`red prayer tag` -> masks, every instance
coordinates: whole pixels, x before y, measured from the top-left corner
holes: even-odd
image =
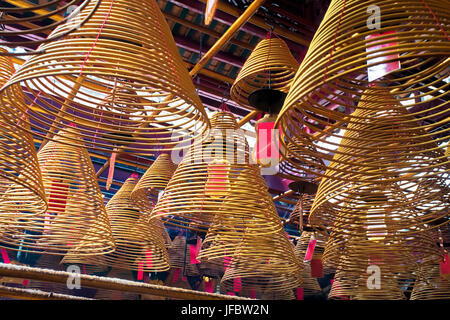
[[[302,288],[297,288],[296,291],[297,300],[304,300],[304,289]]]
[[[311,263],[311,277],[316,278],[322,278],[323,276],[323,269],[322,260],[320,259],[312,259],[310,265]]]

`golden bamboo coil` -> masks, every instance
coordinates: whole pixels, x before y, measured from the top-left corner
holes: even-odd
[[[171,160],[169,154],[160,154],[157,158],[140,179],[131,194],[131,199],[142,211],[149,212],[154,208],[158,199],[159,192],[163,191],[166,187],[176,168],[176,165]]]
[[[348,300],[353,293],[352,289],[353,290],[356,285],[356,280],[354,274],[348,274],[340,267],[336,272],[334,278],[328,297],[329,300]]]
[[[201,274],[199,268],[199,264],[190,264],[190,251],[189,246],[186,242],[186,237],[181,235],[177,235],[172,242],[172,247],[168,249],[169,260],[170,262],[170,266],[172,269],[177,268],[181,269],[180,276],[181,278],[183,275],[188,276],[197,276]]]
[[[18,218],[27,217],[45,212],[47,206],[45,193],[32,135],[22,130],[22,128],[11,125],[10,122],[17,122],[23,127],[27,125],[20,119],[26,116],[16,108],[16,106],[5,101],[4,105],[0,107],[0,221],[0,242],[3,231]],[[12,76],[15,71],[10,57],[0,56],[0,87]],[[18,95],[23,95],[23,91],[17,91]],[[1,53],[7,52],[4,49],[0,48]]]
[[[211,119],[212,129],[206,133],[202,141],[196,142],[190,147],[175,171],[164,192],[151,214],[152,218],[159,217],[174,224],[185,227],[191,223],[196,224],[199,229],[206,231],[208,227],[219,210],[227,210],[222,205],[226,196],[233,194],[250,194],[267,193],[266,188],[260,185],[256,187],[250,184],[239,184],[239,189],[232,190],[231,184],[240,177],[250,182],[255,181],[255,174],[258,170],[256,166],[249,164],[249,153],[248,146],[245,136],[238,126],[234,116],[228,112],[216,112]],[[240,211],[242,215],[259,210],[266,210],[267,202],[263,202],[254,208],[250,208],[246,202],[242,200],[233,204],[229,209],[235,212]]]
[[[57,0],[53,0],[46,3],[41,2],[36,5],[36,1],[21,1],[18,7],[0,7],[1,16],[0,17],[0,24],[2,27],[0,34],[1,39],[0,45],[11,47],[35,47],[40,44],[56,40],[65,35],[66,35],[82,26],[92,15],[98,7],[100,0],[73,0],[67,1]],[[44,33],[48,34],[58,26],[65,23],[69,25],[63,33],[57,35],[51,35],[40,39],[35,36]],[[14,56],[28,54],[42,53],[41,50],[23,52],[19,51],[14,51],[10,52],[2,51],[0,55],[5,55]],[[91,3],[91,7],[84,18],[77,15],[80,10],[86,8]],[[61,17],[54,20],[50,18],[56,16]],[[16,40],[19,35],[21,40]]]
[[[263,235],[258,234],[256,229],[246,231],[240,244],[230,256],[230,261],[221,280],[221,288],[227,291],[232,291],[235,286],[235,282],[240,278],[240,283],[243,288],[257,288],[260,290],[279,291],[283,291],[299,287],[303,281],[301,275],[302,267],[295,255],[293,245],[289,241],[284,230],[274,233]]]
[[[114,237],[116,245],[116,250],[112,253],[104,256],[106,265],[116,268],[147,272],[157,272],[169,270],[169,261],[165,242],[161,228],[157,221],[150,221],[147,214],[140,211],[131,200],[131,193],[137,183],[138,179],[137,174],[132,174],[106,205],[106,211],[110,220],[112,233]]]
[[[70,249],[79,248],[78,255],[95,255],[108,253],[114,251],[114,242],[103,202],[103,198],[96,178],[94,168],[87,150],[83,145],[77,146],[70,146],[65,142],[78,135],[78,130],[71,126],[63,133],[59,134],[55,140],[48,143],[38,152],[38,159],[48,203],[48,209],[45,213],[22,219],[16,219],[13,226],[3,234],[3,242],[16,246],[16,250],[49,254],[65,255]]]
[[[315,155],[316,153],[315,146],[302,143],[299,139],[293,138],[293,142],[288,142],[288,150],[286,153],[286,159],[283,158],[279,164],[278,173],[277,175],[283,178],[296,181],[301,180],[311,181],[316,179],[324,171],[325,165],[323,161]]]
[[[272,202],[270,195],[267,191],[267,187],[263,178],[259,172],[252,168],[244,170],[230,186],[231,193],[225,197],[221,205],[217,208],[217,212],[210,225],[198,257],[201,262],[205,261],[217,264],[222,265],[225,258],[233,253],[241,245],[243,237],[252,236],[256,233],[261,236],[272,234],[283,230],[282,224],[275,207]],[[234,193],[234,190],[238,190],[244,185],[250,185],[256,190],[262,190],[256,194],[250,193],[242,193],[238,192]],[[252,181],[247,178],[254,176]],[[235,206],[238,202],[241,208]],[[261,204],[265,205],[261,209]]]
[[[423,138],[429,139],[434,134],[437,143],[434,147],[428,146],[429,151],[442,152],[450,130],[448,124],[449,118],[445,116],[448,100],[446,96],[450,84],[445,80],[448,76],[450,48],[448,35],[450,31],[448,4],[439,0],[420,1],[385,1],[333,0],[330,5],[311,43],[308,51],[297,72],[276,123],[282,129],[282,147],[283,156],[291,151],[288,145],[295,137],[317,148],[315,156],[330,161],[343,131],[351,124],[363,123],[367,119],[373,118],[356,114],[348,115],[357,103],[364,102],[360,95],[365,95],[367,101],[384,101],[386,90],[396,95],[399,102],[390,106],[393,113],[393,123],[406,126],[385,140],[385,147],[379,150],[380,159],[373,162],[372,167],[376,168],[383,158],[385,148],[391,149],[400,140],[406,140],[419,147]],[[386,63],[400,63],[400,69],[392,68],[386,75],[372,80],[372,69],[381,69],[391,67]],[[423,166],[429,170],[434,167],[423,159]],[[413,117],[403,113],[408,107]],[[382,18],[378,15],[379,26],[373,24],[377,19],[377,10]],[[421,128],[434,131],[418,133]],[[351,172],[355,167],[349,165],[346,172]],[[353,179],[347,176],[340,179]],[[371,91],[365,91],[372,86]]]
[[[419,146],[408,137],[410,133],[400,133],[406,122],[398,122],[391,107],[393,105],[385,100],[364,104],[372,110],[358,107],[352,115],[366,119],[364,124],[349,124],[340,144],[321,181],[309,216],[311,224],[329,228],[338,214],[350,216],[359,211],[371,208],[370,215],[384,215],[391,220],[391,228],[413,232],[433,228],[448,222],[449,196],[450,164],[440,149],[436,149],[436,143],[433,139],[424,137]],[[377,223],[363,218],[360,223],[371,224]],[[366,115],[374,115],[370,122]]]
[[[306,253],[308,249],[308,246],[311,240],[315,240],[314,253],[313,251],[312,259],[321,259],[325,248],[328,236],[322,232],[320,232],[313,230],[306,230],[305,231],[306,227],[302,232],[299,238],[295,247],[295,252],[301,261],[304,261]]]
[[[430,263],[425,261],[420,265],[417,278],[412,291],[410,300],[446,300],[450,299],[450,279],[442,275],[440,271],[440,267],[439,263]]]
[[[180,150],[186,146],[179,141],[188,142],[200,137],[209,124],[206,113],[176,46],[169,27],[155,0],[106,0],[100,2],[98,9],[80,28],[58,40],[39,46],[45,53],[31,57],[11,79],[3,89],[3,98],[19,104],[21,109],[28,112],[32,126],[39,129],[36,135],[50,139],[58,127],[64,128],[71,123],[76,123],[81,133],[79,138],[67,142],[73,145],[83,141],[92,149],[110,153],[117,150],[138,154],[149,155],[163,148]],[[25,104],[17,99],[15,92],[20,85],[32,94],[25,99]],[[79,14],[80,19],[86,18],[95,4],[92,0]],[[52,35],[58,36],[66,32],[70,26],[66,24],[57,27]]]
[[[298,196],[299,199],[296,204],[293,211],[292,211],[287,220],[286,223],[292,223],[298,225],[300,225],[300,219],[305,219],[309,214],[314,200],[315,194],[311,194],[303,193]]]
[[[402,289],[415,278],[416,269],[421,260],[439,256],[439,250],[429,232],[422,232],[416,237],[410,236],[396,239],[390,235],[378,236],[378,238],[368,236],[367,232],[362,227],[360,231],[354,231],[352,235],[343,236],[340,230],[332,231],[326,245],[323,257],[324,266],[335,270],[345,272],[345,281],[339,284],[339,291],[332,294],[332,297],[349,296],[353,299],[390,299],[404,298]],[[372,274],[377,271],[369,268],[379,269],[381,288],[369,288],[367,284]]]
[[[240,104],[247,107],[251,107],[248,98],[250,94],[259,89],[269,88],[287,93],[291,83],[300,64],[297,61],[292,55],[289,48],[284,41],[279,38],[268,38],[260,41],[256,46],[244,64],[231,88],[230,93],[231,99]]]

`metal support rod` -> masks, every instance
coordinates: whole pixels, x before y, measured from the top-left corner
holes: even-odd
[[[255,14],[259,7],[263,4],[265,0],[255,0],[242,14],[227,30],[216,42],[210,49],[198,62],[190,72],[191,77],[194,77],[206,64],[213,56],[219,52],[221,48],[225,45],[240,28],[243,25]]]
[[[83,274],[80,274],[75,276],[80,279],[80,287],[87,287],[138,293],[139,294],[148,294],[177,299],[186,300],[252,300],[247,298],[211,293],[197,291],[165,286],[112,278],[95,276]],[[0,263],[0,276],[12,277],[66,284],[69,279],[74,279],[74,273],[22,266]]]
[[[241,127],[255,117],[261,112],[257,110],[254,110],[252,111],[244,117],[238,122],[238,126]]]
[[[273,198],[272,200],[275,201],[277,201],[287,196],[294,194],[296,192],[293,190],[289,190],[281,194],[274,197]]]
[[[88,298],[69,295],[43,291],[39,290],[31,289],[24,289],[12,287],[4,286],[0,286],[0,296],[14,299],[27,300],[96,300]]]

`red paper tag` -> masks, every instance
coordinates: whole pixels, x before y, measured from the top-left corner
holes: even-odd
[[[201,262],[196,259],[201,248],[201,242],[200,238],[197,238],[197,244],[193,245],[191,244],[189,245],[190,255],[190,263],[193,264],[197,264]]]
[[[186,282],[187,280],[187,278],[184,274],[182,277],[182,281]]]
[[[233,281],[233,291],[236,292],[240,292],[242,288],[242,282],[240,276],[239,278],[235,278]]]
[[[141,261],[140,263],[139,261],[138,268],[137,280],[143,280],[143,267],[144,263]]]
[[[213,281],[211,280],[209,281],[205,281],[204,284],[205,288],[205,292],[213,293]]]
[[[174,268],[173,276],[172,281],[172,283],[176,283],[179,279],[179,276],[181,272],[181,268]]]
[[[149,269],[150,268],[153,266],[152,259],[152,253],[149,249],[146,253],[146,265]]]
[[[297,300],[304,300],[304,292],[303,288],[297,288],[296,291]]]
[[[6,249],[2,248],[1,247],[1,251],[0,249],[2,257],[5,264],[9,264],[10,262],[9,256],[8,255]]]
[[[255,299],[256,297],[256,293],[255,289],[250,289],[250,298]]]
[[[110,159],[110,163],[109,167],[107,180],[106,185],[106,190],[109,190],[110,186],[111,186],[114,174],[115,163],[117,154],[118,153],[114,152],[111,155]]]
[[[27,286],[29,282],[29,280],[28,279],[24,279],[23,282],[23,286]]]
[[[322,278],[323,276],[323,269],[322,260],[320,259],[312,259],[310,263],[311,265],[311,277],[316,278]]]
[[[442,275],[446,275],[450,274],[450,263],[449,258],[447,253],[444,257],[444,262],[440,262],[441,272]]]
[[[227,256],[225,256],[224,259],[224,269],[226,270],[229,266],[231,261],[231,257]]]
[[[378,63],[378,64],[368,67],[368,81],[371,82],[384,76],[392,71],[400,69],[400,61],[396,60],[390,62],[384,63],[379,63],[381,62],[386,61],[390,59],[396,58],[398,59],[399,57],[398,53],[394,54],[382,56],[367,60],[367,64]],[[381,40],[383,41],[388,40],[393,40],[392,42],[370,46],[371,43],[376,43],[376,41],[367,43],[366,52],[371,52],[383,48],[389,49],[388,47],[397,45],[398,43],[394,41],[398,39],[395,35],[394,37]],[[389,32],[373,34],[366,36],[366,40],[375,38],[389,34],[395,34],[395,31],[389,31]],[[376,55],[383,53],[379,52],[372,55]],[[369,53],[368,57],[372,56]]]
[[[311,260],[313,255],[316,243],[316,240],[312,235],[305,255],[304,261],[306,262]]]
[[[262,122],[257,124],[256,132],[258,137],[257,141],[256,150],[256,159],[258,162],[261,161],[265,164],[270,162],[271,159],[279,160],[280,157],[279,150],[281,146],[279,139],[279,135],[274,135],[274,128],[275,122]],[[281,127],[279,128],[280,132],[281,132]]]

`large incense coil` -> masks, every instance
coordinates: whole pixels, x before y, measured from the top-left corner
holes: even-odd
[[[445,277],[441,275],[439,263],[433,263],[423,262],[419,268],[418,274],[413,290],[411,294],[411,300],[446,300],[450,299],[450,279]]]
[[[199,261],[206,261],[222,265],[225,258],[234,252],[241,244],[243,238],[257,232],[261,236],[278,232],[283,229],[280,219],[268,193],[233,193],[227,196],[222,203],[210,225],[198,257]],[[244,169],[255,177],[252,186],[265,186],[265,181],[259,173],[249,169]],[[242,173],[231,186],[231,190],[238,190],[240,185],[249,183],[248,179],[244,179]],[[241,208],[234,207],[235,203],[245,203],[246,209],[244,213]],[[258,203],[267,203],[265,207],[258,210],[252,210],[252,208],[258,208]]]
[[[387,100],[392,95],[387,95],[382,103],[373,101],[364,105],[370,106],[372,110],[358,107],[353,115],[365,118],[366,124],[349,125],[319,187],[310,215],[310,220],[312,224],[328,227],[332,224],[337,214],[351,215],[354,211],[371,209],[373,215],[384,214],[396,225],[402,228],[411,228],[411,232],[438,226],[448,222],[449,194],[449,163],[440,149],[435,149],[437,143],[431,139],[422,138],[422,143],[418,146],[407,137],[408,132],[400,133],[405,124],[397,120],[395,114],[403,114],[408,111],[393,111],[389,108],[396,104],[392,99],[392,104]],[[374,115],[370,122],[364,115]],[[365,224],[373,224],[365,220]]]
[[[254,49],[244,64],[237,77],[230,91],[230,95],[231,99],[244,106],[251,107],[249,100],[249,95],[259,89],[269,88],[287,93],[289,89],[292,80],[299,66],[299,64],[293,56],[285,42],[279,38],[268,38],[260,41]]]
[[[299,287],[302,283],[301,273],[302,267],[295,255],[293,246],[289,241],[283,230],[279,232],[266,235],[258,235],[257,232],[251,232],[247,231],[243,238],[241,243],[230,256],[231,258],[223,276],[221,280],[221,288],[227,291],[232,291],[235,284],[235,279],[240,279],[242,287],[258,288],[261,290],[282,291]]]
[[[315,194],[310,194],[304,193],[299,195],[298,200],[294,208],[294,209],[289,216],[288,220],[285,222],[290,223],[292,223],[297,225],[301,225],[304,223],[299,221],[301,220],[299,219],[305,219],[305,217],[308,217],[310,211],[314,200]]]
[[[311,275],[311,267],[309,263],[304,263],[303,266],[302,276],[303,282],[301,286],[303,289],[303,293],[305,297],[308,296],[313,296],[320,295],[322,291],[322,290],[317,279],[318,278],[313,278]]]
[[[414,271],[414,267],[422,259],[436,255],[439,255],[439,250],[430,232],[418,232],[415,234],[404,234],[390,230],[388,221],[387,227],[379,228],[365,228],[353,229],[349,234],[347,226],[355,225],[358,221],[347,219],[338,219],[333,227],[326,244],[323,256],[323,263],[326,268],[332,268],[336,269],[340,267],[345,268],[346,272],[358,271],[362,268],[366,268],[371,261],[377,261],[377,264],[389,266],[391,272],[395,272],[401,274],[407,274]],[[364,216],[364,211],[360,216]]]
[[[3,238],[4,242],[14,246],[16,250],[28,252],[63,255],[73,248],[80,248],[77,253],[83,256],[105,254],[114,251],[114,242],[103,202],[103,198],[95,174],[94,168],[87,150],[83,145],[73,146],[66,144],[70,137],[78,136],[78,130],[72,126],[66,132],[47,144],[39,151],[37,156],[42,174],[43,183],[47,195],[48,209],[45,213],[24,219],[16,220],[13,228],[4,233]]]
[[[104,258],[106,265],[116,268],[147,272],[157,272],[169,270],[169,261],[161,227],[156,221],[149,221],[147,214],[140,211],[131,200],[131,193],[137,183],[137,174],[132,174],[124,183],[117,193],[112,197],[106,205],[106,211],[110,220],[112,233],[114,237],[116,245],[116,250],[112,253],[105,256]]]
[[[169,154],[160,154],[157,158],[144,174],[139,181],[131,194],[131,198],[142,211],[150,212],[154,207],[158,199],[159,192],[164,190],[173,174],[177,166],[171,161]]]
[[[416,181],[421,178],[435,178],[439,180],[448,178],[450,163],[449,159],[445,157],[443,148],[438,139],[421,127],[415,113],[407,110],[393,94],[389,93],[386,88],[373,87],[364,91],[355,111],[348,116],[352,120],[348,125],[337,132],[334,141],[323,142],[314,144],[315,149],[307,149],[305,145],[311,144],[311,138],[306,136],[298,136],[291,141],[291,145],[303,148],[305,153],[311,157],[322,157],[317,150],[324,150],[326,145],[331,147],[325,159],[331,161],[321,174],[317,169],[312,173],[344,183],[355,182],[377,182],[381,175],[386,182]],[[305,172],[312,172],[309,168],[304,167]],[[302,158],[302,154],[297,154],[293,159],[298,157]],[[297,150],[292,147],[290,153]],[[287,161],[294,161],[287,157]]]
[[[69,1],[53,0],[46,3],[41,2],[37,4],[33,1],[20,1],[26,4],[22,7],[9,6],[0,8],[2,15],[0,18],[0,24],[2,27],[0,34],[1,40],[0,45],[11,47],[20,47],[35,48],[37,45],[55,40],[77,29],[85,23],[90,18],[97,8],[100,2],[99,0],[73,0]],[[70,24],[63,33],[46,37],[35,37],[41,34],[50,33],[54,28],[64,23]],[[23,52],[17,51],[10,52],[2,51],[0,55],[9,55],[14,56],[24,54],[42,53],[41,50]],[[92,5],[86,15],[82,18],[77,16],[77,12],[82,9],[86,8],[90,2]],[[60,16],[60,19],[53,20],[48,18],[54,16]],[[17,40],[17,36],[21,36],[21,40]]]
[[[79,139],[71,139],[68,143],[77,144],[83,141],[95,150],[111,153],[117,149],[123,152],[148,155],[160,150],[162,146],[167,150],[184,148],[178,139],[188,142],[200,137],[209,124],[207,116],[183,61],[178,51],[169,28],[155,0],[137,1],[111,0],[100,2],[99,7],[83,26],[60,39],[38,47],[46,53],[28,59],[3,89],[3,97],[17,103],[15,88],[22,85],[30,94],[21,105],[21,109],[28,112],[32,126],[39,130],[34,134],[51,139],[56,128],[64,129],[71,122],[76,123],[81,133]],[[81,20],[87,16],[96,3],[92,2],[78,14]],[[57,37],[66,32],[70,25],[61,25],[51,34]],[[52,61],[51,67],[46,63]]]
[[[323,161],[315,155],[316,151],[314,146],[302,143],[298,138],[292,138],[297,143],[289,142],[288,145],[288,151],[286,154],[286,159],[283,158],[279,164],[278,175],[283,178],[296,181],[301,180],[311,181],[316,179],[319,173],[323,173],[325,165]]]
[[[170,262],[170,266],[172,269],[177,268],[181,269],[182,275],[191,276],[196,276],[200,275],[199,264],[190,264],[190,251],[189,246],[186,242],[186,237],[181,235],[177,235],[172,242],[172,247],[168,249],[169,260]]]
[[[316,146],[321,143],[315,155],[330,162],[336,146],[335,140],[340,138],[342,130],[352,123],[361,123],[364,119],[356,115],[349,115],[366,89],[373,85],[368,98],[383,101],[386,89],[396,94],[399,103],[393,106],[394,122],[407,125],[400,133],[405,133],[410,141],[416,141],[418,145],[422,137],[435,136],[439,145],[448,139],[448,131],[447,94],[449,86],[447,82],[450,51],[448,39],[450,28],[447,4],[439,0],[421,1],[383,1],[333,0],[330,5],[312,41],[309,49],[293,81],[276,125],[282,128],[284,154],[289,152],[288,144],[294,136]],[[383,77],[368,80],[368,68],[388,69],[390,63],[400,62],[400,70],[395,68]],[[377,7],[382,16],[379,27],[368,26],[377,14],[367,9]],[[419,128],[429,129],[436,128],[432,133],[414,135]],[[414,115],[413,119],[400,112],[407,109]],[[443,147],[434,146],[436,151]]]
[[[211,119],[212,128],[201,142],[195,143],[191,146],[175,171],[162,196],[151,213],[151,217],[160,217],[165,221],[170,221],[183,227],[191,223],[206,231],[217,213],[230,209],[236,217],[245,217],[258,210],[264,211],[272,203],[271,199],[265,197],[258,202],[255,207],[250,207],[247,202],[250,197],[244,199],[245,195],[268,194],[267,186],[257,182],[258,167],[249,163],[249,149],[243,132],[239,130],[234,116],[227,112],[216,112]],[[225,201],[226,197],[231,195],[240,197],[238,202]],[[232,184],[239,180],[247,182]],[[224,208],[225,204],[232,207]]]
[[[20,128],[9,124],[15,121],[23,126],[27,126],[21,120],[22,114],[14,105],[6,102],[4,106],[0,106],[0,208],[0,238],[3,231],[7,227],[9,223],[14,223],[16,218],[25,217],[36,214],[42,214],[47,208],[46,198],[36,152],[32,136]],[[13,64],[9,57],[0,56],[0,87],[12,76],[15,71]],[[0,53],[6,53],[4,49],[0,48]],[[23,92],[19,90],[17,95],[23,95]]]
[[[323,262],[326,268],[331,268],[345,273],[345,278],[343,282],[337,285],[336,291],[331,296],[335,298],[346,296],[352,299],[404,299],[403,288],[414,280],[417,267],[421,260],[439,256],[439,251],[429,232],[421,232],[417,238],[410,236],[398,240],[388,235],[377,238],[368,236],[364,230],[354,233],[350,236],[342,237],[337,229],[336,233],[332,231],[326,245],[323,257]],[[381,284],[381,288],[369,288],[367,282],[378,267]],[[374,270],[369,270],[369,268],[377,268]]]
[[[368,288],[367,283],[367,278],[369,275],[363,273],[358,280],[351,300],[406,300],[406,297],[402,291],[397,280],[393,275],[386,271],[381,268],[380,279],[380,289],[372,288]]]
[[[298,256],[301,261],[303,261],[305,257],[311,238],[316,240],[314,248],[314,251],[312,255],[312,259],[321,259],[324,251],[327,240],[327,235],[322,232],[315,231],[310,229],[309,227],[305,227],[300,236],[295,247],[295,252]]]

